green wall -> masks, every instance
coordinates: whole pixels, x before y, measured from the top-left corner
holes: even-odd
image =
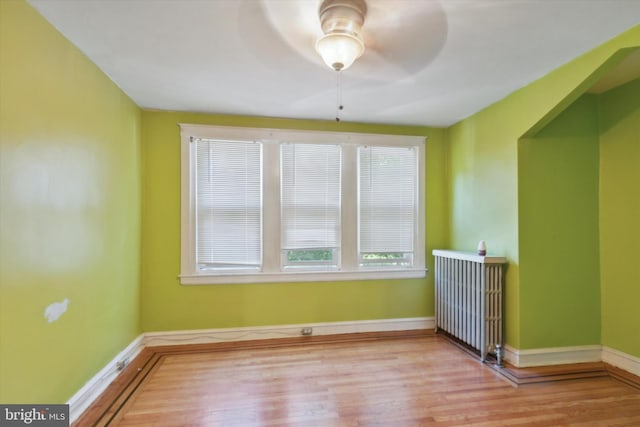
[[[180,148],[178,123],[186,123],[427,135],[427,264],[433,271],[431,249],[447,247],[472,251],[480,238],[487,241],[489,252],[508,256],[506,308],[507,343],[519,349],[599,343],[640,357],[638,300],[639,264],[633,260],[639,249],[639,154],[638,80],[596,97],[582,93],[629,53],[623,49],[640,46],[640,25],[448,129],[274,119],[140,110],[94,65],[22,0],[0,0],[0,402],[64,402],[143,330],[150,331],[433,316],[433,274],[422,280],[362,281],[194,286],[178,285],[180,250]],[[51,323],[44,317],[47,306],[69,299],[67,312]]]
[[[427,254],[435,247],[445,247],[447,243],[447,206],[445,190],[446,170],[446,133],[443,129],[275,119],[148,111],[142,113],[143,174],[142,271],[142,326],[145,331],[232,327],[428,316],[433,315],[433,277],[430,272],[426,279],[293,283],[247,284],[200,286],[181,286],[178,280],[180,256],[180,140],[178,123],[184,123],[296,129],[306,129],[420,135],[429,136],[426,147],[427,165]],[[433,258],[429,255],[426,260],[431,271]]]
[[[600,344],[600,274],[599,270],[598,199],[599,140],[598,121],[598,99],[596,95],[584,95],[575,102],[533,137],[522,139],[518,151],[520,279],[520,298],[528,303],[522,305],[521,313],[522,325],[521,334],[532,348],[589,345]]]
[[[629,48],[640,46],[640,24],[615,38],[561,67],[450,128],[449,177],[450,244],[452,248],[462,250],[475,250],[478,240],[486,240],[489,252],[507,256],[509,263],[506,278],[506,343],[520,349],[571,345],[576,341],[590,341],[600,333],[594,330],[585,334],[581,331],[582,325],[573,324],[565,330],[565,339],[542,333],[554,319],[549,317],[544,306],[540,306],[540,301],[554,296],[545,294],[543,289],[536,288],[537,276],[529,270],[520,271],[522,257],[519,236],[523,229],[520,223],[521,206],[528,206],[529,191],[521,191],[518,174],[518,150],[527,146],[519,147],[518,140],[536,135],[582,95],[590,87],[625,57]],[[561,321],[567,314],[563,314],[556,320]],[[569,242],[562,242],[565,248]]]
[[[600,265],[602,296],[602,344],[635,356],[640,357],[640,263],[637,258],[640,253],[640,78],[607,92],[599,96],[600,120]]]
[[[518,295],[517,206],[517,163],[513,161],[517,156],[516,145],[512,141],[513,130],[506,131],[502,126],[493,126],[492,112],[484,111],[453,126],[450,130],[450,177],[448,182],[450,195],[451,231],[450,244],[452,249],[471,251],[475,251],[479,240],[485,240],[488,253],[507,257],[509,262],[506,272],[505,285],[505,325],[506,341],[512,345],[517,346]]]
[[[64,403],[139,334],[140,196],[140,110],[104,74],[24,1],[2,0],[0,4],[0,326],[0,403]],[[45,309],[52,304],[69,299],[66,312],[52,323],[45,318]]]

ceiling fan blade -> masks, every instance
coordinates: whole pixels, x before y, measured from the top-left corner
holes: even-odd
[[[313,0],[302,1],[298,0],[260,0],[260,5],[269,24],[281,37],[284,42],[306,59],[320,66],[324,67],[325,65],[315,50],[315,41],[323,35],[320,25],[318,14],[319,1]]]
[[[370,67],[382,66],[381,62],[390,63],[392,68],[403,71],[405,75],[412,75],[424,69],[438,54],[444,45],[447,33],[447,20],[444,10],[438,1],[428,0],[369,0],[367,16],[363,28],[366,49],[365,53],[358,61],[370,63]]]

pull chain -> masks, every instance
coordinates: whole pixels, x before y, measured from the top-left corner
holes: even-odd
[[[341,81],[341,71],[338,70],[337,73],[336,94],[336,122],[340,122],[340,114],[341,110],[343,110],[342,100]]]

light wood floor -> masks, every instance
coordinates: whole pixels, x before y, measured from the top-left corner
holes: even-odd
[[[336,342],[209,351],[196,347],[189,351],[166,351],[153,362],[145,377],[128,396],[122,397],[124,403],[108,423],[120,426],[382,426],[389,427],[416,426],[640,426],[640,390],[607,376],[593,378],[539,383],[516,386],[504,377],[438,335],[350,342]]]

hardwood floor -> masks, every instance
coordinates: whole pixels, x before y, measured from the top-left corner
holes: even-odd
[[[535,383],[517,386],[506,377],[480,362],[441,336],[423,336],[412,337],[316,341],[297,340],[273,345],[256,343],[238,346],[188,346],[159,348],[136,368],[139,372],[127,386],[128,390],[107,398],[118,403],[110,406],[104,404],[79,420],[77,425],[160,426],[414,426],[561,426],[640,426],[640,390],[608,376]]]

